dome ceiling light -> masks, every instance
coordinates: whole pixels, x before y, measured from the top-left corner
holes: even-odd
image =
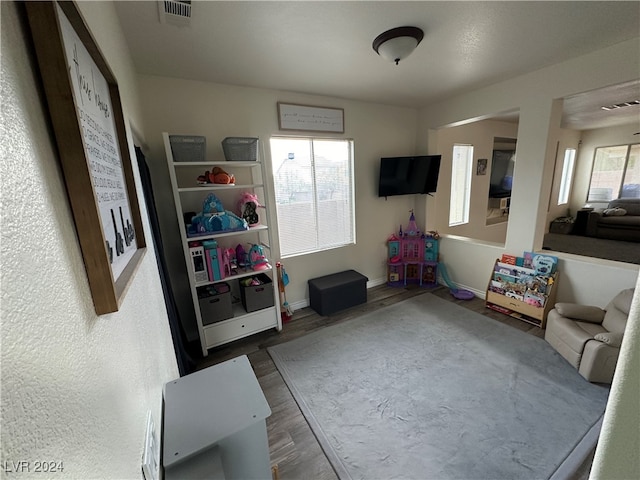
[[[390,61],[395,62],[397,66],[400,60],[402,60],[412,53],[423,38],[424,33],[421,29],[416,27],[405,26],[395,28],[387,31],[377,36],[373,42],[373,49],[382,57]]]

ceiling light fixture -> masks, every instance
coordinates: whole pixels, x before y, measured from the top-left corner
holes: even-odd
[[[387,31],[377,36],[373,42],[373,49],[382,57],[397,64],[402,60],[412,53],[423,38],[424,33],[420,28],[414,27],[407,26],[403,27],[398,27]]]

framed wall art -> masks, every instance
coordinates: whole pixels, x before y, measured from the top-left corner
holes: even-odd
[[[130,153],[126,138],[126,130],[117,82],[86,25],[75,3],[70,1],[48,2],[25,2],[28,17],[70,203],[96,313],[100,315],[117,311],[132,280],[146,250],[146,246],[135,186]]]
[[[277,104],[279,125],[279,130],[313,131],[339,133],[344,133],[344,110],[340,108],[319,107],[278,102]]]
[[[479,175],[486,175],[488,162],[488,159],[482,158],[481,158],[477,160],[477,165],[476,174]]]

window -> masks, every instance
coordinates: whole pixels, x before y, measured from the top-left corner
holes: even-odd
[[[459,145],[455,144],[453,148],[450,207],[449,226],[465,224],[469,222],[470,195],[473,157],[473,145]]]
[[[274,137],[270,141],[280,247],[282,257],[287,257],[320,251],[355,243],[355,224],[353,174],[353,141],[339,139],[297,138]]]
[[[633,144],[596,148],[587,202],[601,202],[605,203],[618,198],[640,198],[640,144]]]
[[[558,205],[562,205],[568,203],[572,180],[575,160],[576,150],[572,148],[565,149],[565,152],[562,173],[561,182],[558,200]]]

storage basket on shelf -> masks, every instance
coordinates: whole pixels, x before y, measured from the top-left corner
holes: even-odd
[[[272,281],[270,277],[263,273],[253,276],[260,283],[257,285],[250,284],[251,279],[247,280],[248,285],[242,283],[240,284],[241,294],[241,301],[243,306],[248,313],[274,306],[274,299]]]
[[[224,320],[228,319],[233,317],[231,293],[229,284],[225,282],[214,284],[199,288],[197,292],[198,296],[203,325],[209,325]]]
[[[258,138],[244,137],[227,137],[222,142],[225,159],[228,161],[257,161],[257,156]]]
[[[184,135],[170,135],[169,138],[174,162],[205,162],[206,142],[205,136]]]

